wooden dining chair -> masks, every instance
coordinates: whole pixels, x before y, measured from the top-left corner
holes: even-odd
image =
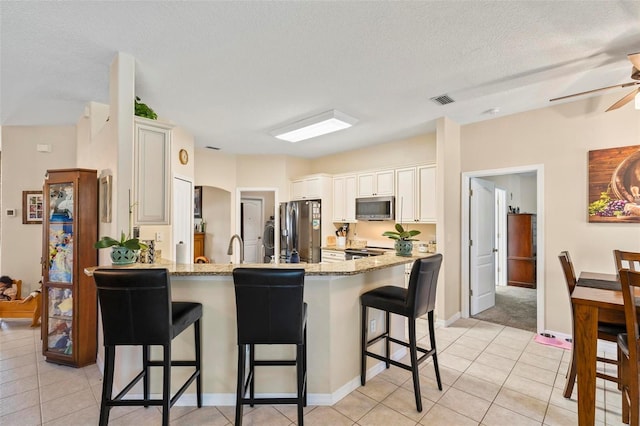
[[[639,353],[640,337],[638,329],[637,309],[634,289],[640,286],[640,272],[621,269],[620,276],[624,305],[626,332],[619,335],[617,340],[620,360],[619,372],[622,386],[622,422],[635,426],[639,425],[640,412],[639,370]]]
[[[559,256],[560,261],[564,274],[568,292],[571,303],[572,329],[572,335],[575,336],[575,326],[574,305],[571,296],[577,283],[575,271],[568,251],[562,251]],[[564,397],[569,398],[571,397],[575,383],[577,372],[576,352],[572,348],[572,355],[569,367],[566,376],[566,380],[564,390]],[[618,340],[618,334],[624,330],[622,327],[610,324],[598,322],[598,339],[614,342]],[[596,372],[597,377],[617,383],[620,389],[619,377],[610,375],[600,372]],[[618,365],[618,360],[614,360],[602,357],[597,357],[597,361]]]
[[[627,269],[633,271],[640,271],[640,253],[636,252],[623,251],[619,250],[613,250],[616,269],[616,274],[621,269]]]

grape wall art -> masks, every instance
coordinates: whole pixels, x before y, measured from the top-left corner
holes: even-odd
[[[589,222],[640,222],[640,145],[589,151],[589,203],[588,208]]]

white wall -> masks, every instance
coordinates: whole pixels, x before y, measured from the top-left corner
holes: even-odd
[[[482,179],[488,180],[494,182],[498,188],[506,189],[506,205],[514,208],[520,208],[520,213],[535,213],[537,208],[536,191],[536,177],[530,173],[525,174],[513,174],[483,177]]]
[[[561,250],[569,250],[577,272],[584,271],[614,273],[612,249],[640,251],[640,224],[628,223],[620,224],[588,223],[587,213],[588,197],[588,150],[640,144],[640,112],[629,105],[613,112],[603,112],[620,95],[612,95],[588,99],[468,125],[462,127],[461,161],[464,172],[539,164],[543,164],[545,176],[544,199],[546,225],[545,260],[546,268],[540,282],[545,288],[545,320],[547,329],[570,334],[570,305],[557,255]]]
[[[30,127],[20,126],[2,126],[2,196],[0,218],[2,229],[1,253],[2,257],[2,267],[1,274],[23,280],[23,295],[37,288],[42,275],[41,265],[43,228],[41,224],[22,224],[22,191],[42,190],[45,174],[48,169],[76,168],[76,130],[74,126],[61,126],[57,127],[47,126]],[[37,144],[51,145],[51,152],[37,152]],[[16,209],[17,215],[13,217],[6,217],[5,210],[9,208]]]

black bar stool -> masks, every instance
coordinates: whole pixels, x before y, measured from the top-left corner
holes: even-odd
[[[97,269],[93,275],[96,283],[102,316],[105,354],[103,386],[99,425],[107,425],[110,408],[114,406],[162,406],[162,425],[169,426],[169,410],[192,382],[196,379],[197,407],[202,407],[200,339],[200,320],[202,316],[202,304],[192,302],[172,302],[169,276],[166,269]],[[116,346],[138,346],[143,346],[142,370],[117,396],[112,397]],[[171,360],[171,340],[194,323],[195,339],[195,360],[181,361]],[[195,367],[195,371],[171,399],[170,394],[171,366],[181,366]],[[149,399],[149,367],[163,366],[163,399]],[[122,399],[141,379],[143,380],[144,399]],[[150,360],[150,349],[152,345],[163,345],[163,361]]]
[[[243,404],[297,404],[298,412],[298,425],[303,426],[303,409],[307,401],[306,379],[307,375],[306,350],[306,339],[307,305],[303,301],[304,269],[242,268],[236,268],[233,272],[236,299],[238,358],[236,410],[235,425],[242,425]],[[296,366],[297,374],[297,396],[293,398],[255,398],[255,366],[285,366]],[[255,344],[296,344],[296,360],[255,360]],[[245,373],[247,346],[249,354],[249,372]],[[249,389],[249,398],[245,397]]]
[[[419,364],[432,355],[439,390],[443,390],[438,367],[434,329],[434,312],[438,274],[442,261],[442,254],[437,254],[430,257],[416,260],[412,268],[409,282],[408,289],[396,286],[383,286],[362,294],[360,298],[362,314],[361,333],[361,383],[364,387],[366,380],[366,357],[369,356],[385,362],[387,368],[392,365],[411,371],[413,376],[415,398],[418,412],[422,412],[422,406],[419,382]],[[369,340],[367,334],[368,326],[368,307],[385,311],[385,331],[379,336]],[[389,331],[390,313],[408,317],[409,343],[391,337]],[[428,313],[428,320],[431,349],[427,349],[417,346],[416,333],[416,319]],[[390,342],[402,345],[409,348],[411,364],[407,365],[391,359],[390,354]],[[368,351],[368,347],[381,340],[385,340],[385,356]],[[418,351],[424,354],[420,358],[416,357]]]

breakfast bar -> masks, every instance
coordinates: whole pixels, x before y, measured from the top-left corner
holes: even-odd
[[[177,264],[170,262],[151,264],[134,264],[128,268],[167,268],[171,277],[172,299],[178,301],[195,301],[203,304],[202,330],[203,389],[205,405],[235,405],[237,357],[235,297],[232,272],[236,267],[277,268],[305,268],[304,300],[308,305],[308,380],[309,405],[332,405],[360,385],[360,310],[359,297],[362,293],[383,285],[405,285],[405,265],[430,254],[416,253],[410,257],[402,257],[391,254],[333,263],[304,264]],[[290,395],[295,392],[295,371],[286,367],[257,370],[256,394]],[[115,378],[114,387],[122,386],[137,371],[141,357],[139,347],[128,347],[119,351],[117,360],[120,376]],[[193,341],[191,333],[184,333],[174,340],[172,350],[174,359],[193,357]],[[256,357],[283,358],[291,357],[292,347],[258,347]],[[191,385],[178,404],[195,405],[195,386]],[[392,334],[404,336],[404,321],[391,319]],[[180,383],[186,379],[188,372],[176,367],[172,374],[172,383]],[[368,319],[375,319],[378,326],[371,336],[383,329],[383,313],[371,312]],[[368,367],[370,375],[375,374],[383,367],[372,359]],[[152,379],[152,392],[159,392],[160,372]],[[404,354],[399,346],[392,350],[399,357]],[[96,268],[89,268],[85,272],[90,275]]]

